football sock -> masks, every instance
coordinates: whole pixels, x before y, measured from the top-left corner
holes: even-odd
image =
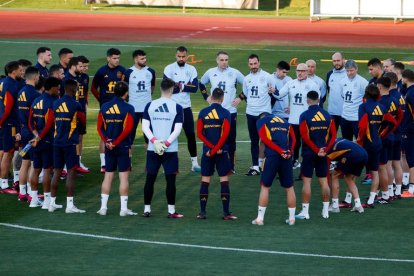
[[[51,197],[50,200],[50,206],[52,206],[56,204],[56,197]]]
[[[345,202],[350,204],[352,201],[352,194],[348,192],[347,191],[346,196],[344,200]]]
[[[127,210],[128,208],[127,209],[128,200],[128,196],[120,196],[121,206],[121,210]]]
[[[335,208],[339,208],[339,199],[337,198],[332,198],[332,207]]]
[[[259,168],[262,168],[264,161],[264,159],[262,158],[258,158],[258,164]]]
[[[9,187],[8,183],[8,179],[2,179],[0,180],[1,182],[1,189],[7,189]]]
[[[148,213],[146,212],[151,213],[151,205],[144,205],[144,213]]]
[[[409,182],[409,173],[403,173],[403,183],[401,183],[407,185]]]
[[[175,205],[176,189],[176,184],[175,186],[176,179],[176,175],[174,174],[169,174],[165,176],[167,184],[166,191],[167,203],[170,205]]]
[[[19,170],[13,170],[13,182],[15,183],[19,181]]]
[[[100,155],[101,167],[102,167],[106,165],[105,160],[105,154],[104,153],[100,153]]]
[[[390,185],[388,185],[388,192],[390,197],[393,197],[394,195],[394,185],[392,184]]]
[[[306,215],[309,214],[309,203],[302,203],[302,214]]]
[[[253,169],[257,170],[255,171],[260,171],[260,170],[259,166],[255,165],[257,166],[253,166]]]
[[[195,166],[199,166],[197,158],[197,156],[193,157],[191,157],[192,166],[194,167]]]
[[[28,193],[31,197],[31,185],[28,181],[26,185],[27,195]]]
[[[168,213],[170,214],[174,214],[175,212],[175,205],[172,205],[168,204]]]
[[[23,185],[19,185],[19,193],[23,195],[25,195],[27,191],[26,190],[26,185],[25,184]]]
[[[37,200],[38,198],[38,191],[36,190],[32,190],[31,193],[32,200]]]
[[[396,195],[401,195],[402,184],[396,184],[395,196]]]
[[[370,192],[370,194],[369,198],[367,202],[369,204],[373,204],[376,196],[377,194],[374,192]]]
[[[356,198],[354,199],[355,207],[360,207],[361,205],[361,203],[360,198]]]
[[[67,208],[72,208],[74,205],[74,198],[72,197],[67,197]]]
[[[258,206],[258,219],[263,221],[264,219],[265,214],[266,210],[267,207]]]
[[[221,189],[221,198],[223,206],[223,210],[224,214],[228,214],[230,213],[229,209],[230,201],[230,193],[229,182],[227,181],[222,181],[221,183],[220,181]]]
[[[388,189],[387,191],[383,192],[385,191],[380,192],[382,193],[382,198],[386,200],[390,199],[389,198],[389,194]]]
[[[329,202],[330,204],[329,200],[328,202],[322,202],[323,204],[323,208],[324,210],[328,210],[329,206]]]
[[[144,204],[146,205],[150,205],[151,203],[154,191],[154,184],[156,180],[157,176],[157,174],[147,174],[144,189]]]
[[[288,208],[289,214],[289,219],[291,220],[295,219],[295,216],[296,208]]]
[[[203,182],[202,180],[200,187],[200,207],[201,213],[205,214],[206,212],[206,207],[208,199],[209,182]]]
[[[109,195],[107,194],[101,194],[101,209],[107,209],[107,202],[108,204]]]
[[[50,192],[44,192],[44,201],[46,202],[50,202],[51,194]]]

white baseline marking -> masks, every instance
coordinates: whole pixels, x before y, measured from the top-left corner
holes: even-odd
[[[43,44],[52,45],[75,46],[83,46],[110,47],[123,47],[146,48],[151,48],[170,49],[174,48],[172,46],[150,45],[142,45],[132,44],[135,42],[131,42],[131,44],[118,44],[114,41],[115,42],[111,44],[99,43],[77,43],[67,41],[67,42],[40,41],[20,41],[0,40],[0,44],[26,44],[45,45]],[[317,53],[327,53],[332,54],[335,50],[322,50],[300,49],[286,49],[264,48],[243,48],[221,47],[206,47],[192,46],[191,49],[200,50],[229,50],[254,51],[281,52],[294,52]],[[353,51],[347,48],[345,51],[347,53],[364,53],[372,55],[372,51]],[[393,54],[411,55],[413,52],[393,52]],[[390,51],[374,51],[378,54],[390,54]],[[216,29],[219,27],[212,27],[212,29]]]
[[[6,223],[0,223],[1,226],[18,229],[39,232],[57,234],[80,237],[118,241],[121,241],[133,243],[138,243],[160,245],[192,248],[216,250],[241,252],[250,253],[258,253],[280,255],[323,258],[336,259],[361,260],[371,261],[392,262],[397,262],[414,263],[414,260],[410,259],[392,259],[384,258],[364,257],[348,256],[330,255],[316,254],[292,252],[278,251],[269,250],[251,249],[224,247],[209,246],[205,245],[189,244],[157,241],[125,238],[108,236],[91,234],[58,230],[54,230],[30,227]]]

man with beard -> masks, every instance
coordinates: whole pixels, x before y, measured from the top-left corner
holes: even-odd
[[[44,78],[48,78],[49,76],[49,71],[46,66],[50,64],[52,59],[52,56],[51,49],[47,47],[39,47],[37,50],[36,55],[37,53],[37,62],[35,66],[40,72],[40,76]]]

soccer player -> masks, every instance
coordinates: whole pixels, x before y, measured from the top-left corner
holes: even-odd
[[[29,115],[30,109],[34,100],[41,95],[36,89],[35,87],[38,83],[40,75],[39,70],[34,67],[27,67],[25,74],[26,85],[19,91],[18,98],[18,103],[19,117],[21,128],[21,138],[20,145],[23,149],[34,137],[33,134],[30,130],[28,124]],[[31,193],[31,188],[29,178],[29,171],[31,167],[31,154],[32,150],[30,149],[22,158],[22,163],[20,168],[19,177],[19,193],[18,197],[19,201],[28,201]]]
[[[92,81],[91,91],[98,101],[101,107],[105,102],[110,101],[114,96],[114,90],[115,84],[119,81],[123,81],[126,69],[123,66],[119,65],[121,52],[115,48],[108,49],[106,54],[107,58],[107,64],[99,68],[96,73]],[[105,172],[105,158],[104,151],[105,145],[101,140],[100,145],[100,150],[101,172]]]
[[[275,97],[279,99],[289,95],[290,103],[289,111],[290,109],[289,121],[295,133],[296,140],[295,149],[293,155],[293,169],[300,168],[301,165],[299,161],[299,150],[301,145],[301,141],[299,133],[299,118],[302,113],[308,109],[307,98],[307,93],[312,90],[318,92],[320,96],[319,86],[312,80],[308,78],[308,68],[306,64],[302,63],[297,65],[296,72],[297,78],[287,83],[280,91],[276,91]]]
[[[404,114],[403,127],[403,152],[405,155],[409,169],[409,185],[408,190],[402,194],[402,197],[414,197],[414,73],[411,69],[407,69],[402,72],[402,79],[407,88],[406,93],[405,99],[406,105],[406,110]]]
[[[163,79],[169,78],[173,80],[176,84],[173,92],[172,99],[177,103],[182,106],[184,114],[184,121],[183,126],[185,134],[187,138],[187,146],[190,154],[192,165],[191,171],[200,172],[201,170],[197,158],[197,148],[194,127],[194,120],[191,107],[190,93],[196,93],[198,89],[198,85],[197,72],[194,66],[187,64],[188,54],[188,50],[183,46],[181,46],[176,49],[176,62],[170,64],[165,67]]]
[[[184,116],[183,113],[183,108],[172,99],[173,91],[176,84],[173,80],[167,78],[161,81],[161,98],[154,100],[145,107],[143,115],[142,130],[150,142],[147,149],[146,168],[147,173],[144,190],[144,205],[145,203],[143,217],[151,217],[151,203],[154,190],[154,186],[160,166],[163,166],[166,182],[166,194],[168,205],[168,218],[181,218],[185,216],[176,212],[175,208],[176,186],[176,176],[178,172],[178,137],[182,129]]]
[[[155,71],[151,68],[147,66],[147,59],[146,54],[143,50],[139,50],[139,49],[134,51],[132,55],[134,63],[134,65],[127,70],[125,76],[125,81],[129,83],[128,103],[133,106],[135,110],[135,114],[134,127],[132,131],[132,143],[134,142],[138,125],[141,120],[142,122],[142,117],[145,106],[152,100],[152,95],[154,91],[156,79]],[[144,134],[143,136],[146,149],[148,145],[148,139]]]
[[[321,196],[323,205],[322,214],[322,218],[329,218],[329,211],[328,213],[330,190],[327,179],[329,164],[326,155],[332,146],[336,138],[336,133],[335,124],[328,112],[318,105],[320,100],[318,92],[314,91],[307,92],[307,102],[309,106],[308,110],[302,113],[299,120],[300,126],[300,134],[304,142],[302,149],[302,160],[301,173],[303,182],[302,195],[302,211],[295,217],[301,219],[309,219],[309,209],[311,194],[311,183],[314,170],[317,176],[321,189]]]
[[[328,102],[328,111],[334,120],[337,131],[339,128],[341,119],[343,104],[343,99],[341,95],[342,88],[341,85],[342,80],[346,78],[347,74],[345,68],[344,69],[345,60],[341,52],[335,52],[332,56],[333,69],[328,72],[326,77],[327,91],[329,95]]]
[[[120,182],[119,189],[121,206],[120,211],[120,216],[129,216],[138,214],[127,208],[129,184],[128,179],[131,168],[131,153],[132,137],[131,133],[134,125],[134,108],[126,102],[128,95],[128,84],[125,82],[117,82],[114,89],[115,97],[110,101],[102,105],[98,117],[97,128],[98,132],[106,147],[105,152],[106,171],[104,179],[102,183],[101,192],[101,208],[97,213],[101,215],[106,215],[107,211],[107,205],[114,175],[114,171],[118,169]]]
[[[35,66],[40,72],[40,76],[44,78],[48,78],[49,76],[49,71],[47,68],[47,66],[51,63],[52,57],[51,49],[47,47],[39,47],[37,50],[36,55],[37,53],[37,62]]]
[[[64,69],[64,73],[65,73],[69,70],[69,66],[68,65],[70,60],[74,55],[72,50],[68,48],[63,48],[59,50],[58,54],[59,58],[59,62],[57,65]]]
[[[308,66],[308,78],[312,80],[319,86],[320,95],[321,100],[320,101],[320,105],[323,109],[323,105],[325,98],[326,100],[326,82],[321,78],[315,74],[316,70],[316,64],[315,60],[311,59],[306,61],[306,65]]]
[[[69,79],[64,82],[65,90],[65,95],[53,103],[53,108],[55,119],[55,131],[53,145],[53,159],[54,173],[51,186],[51,197],[50,204],[47,209],[50,213],[63,206],[56,204],[56,199],[60,176],[65,164],[67,169],[66,183],[67,197],[67,203],[65,213],[85,213],[85,210],[78,209],[74,204],[74,185],[76,174],[76,168],[79,163],[78,150],[79,136],[77,124],[78,119],[81,124],[85,124],[85,115],[79,103],[74,99],[77,91],[77,81]]]
[[[397,76],[398,80],[397,85],[398,92],[399,91],[403,97],[404,96],[406,95],[406,90],[407,88],[405,84],[403,84],[402,79],[402,73],[405,69],[405,65],[401,62],[396,62],[394,65],[393,72],[398,75]]]
[[[50,66],[49,71],[50,77],[54,77],[59,79],[62,80],[63,80],[65,76],[65,72],[63,68],[59,65],[55,65],[57,64]]]
[[[376,84],[377,81],[384,73],[381,60],[377,58],[373,58],[369,60],[367,64],[369,73],[372,77],[369,81],[369,84]]]
[[[227,151],[227,146],[226,141],[230,132],[230,124],[231,116],[228,110],[221,106],[224,98],[224,91],[219,88],[215,88],[211,94],[210,99],[211,105],[201,110],[198,117],[197,126],[197,135],[199,139],[203,141],[203,153],[201,161],[201,171],[200,200],[200,212],[197,219],[206,219],[206,209],[208,198],[210,181],[216,167],[220,180],[221,192],[221,196],[223,207],[223,220],[234,220],[238,218],[232,215],[229,209],[230,203],[230,196],[229,179],[228,175],[231,174],[231,165]]]
[[[15,149],[15,143],[21,140],[20,129],[20,124],[18,114],[18,93],[19,79],[21,78],[23,70],[19,62],[13,61],[7,64],[5,68],[8,75],[2,83],[2,89],[0,94],[2,101],[2,115],[0,119],[0,126],[2,134],[2,145],[3,155],[1,159],[1,173],[0,175],[1,193],[16,194],[19,193],[14,189],[9,188],[8,181],[8,177]]]
[[[30,203],[31,208],[42,206],[42,209],[48,209],[50,205],[50,199],[51,195],[50,191],[51,179],[51,173],[53,166],[53,143],[54,123],[55,117],[53,111],[53,104],[59,95],[61,81],[56,78],[52,77],[45,80],[45,92],[34,100],[31,106],[29,113],[28,125],[30,130],[33,134],[32,145],[33,149],[32,153],[33,167],[33,172],[30,179],[32,193],[31,195],[32,199]],[[39,176],[42,170],[43,168],[43,184],[44,200],[43,205],[38,199],[38,190]]]
[[[76,79],[78,83],[77,100],[81,106],[82,110],[85,114],[85,119],[87,115],[88,98],[89,80],[88,70],[89,68],[89,60],[84,56],[77,56],[78,60],[80,61],[79,72]],[[89,168],[84,165],[82,161],[83,145],[83,136],[87,134],[86,123],[82,124],[78,123],[79,137],[79,168],[76,170],[79,172],[89,172]]]
[[[238,70],[229,66],[229,56],[227,52],[219,51],[216,56],[217,67],[211,68],[202,76],[199,86],[204,99],[211,103],[211,95],[208,94],[206,86],[209,82],[211,86],[210,92],[217,88],[224,90],[224,98],[221,105],[230,112],[231,119],[230,122],[230,132],[226,142],[232,170],[235,173],[235,163],[236,141],[237,110],[233,102],[237,95],[237,84],[242,85],[244,78],[243,74]]]
[[[343,177],[347,186],[347,190],[351,193],[354,198],[354,206],[351,211],[360,213],[364,212],[357,187],[355,181],[356,177],[361,175],[361,173],[368,159],[367,152],[359,145],[353,142],[343,138],[338,138],[327,153],[328,158],[337,162],[333,173],[332,174],[332,204],[329,208],[329,211],[335,213],[339,213],[340,211],[338,199],[339,195],[339,179]]]
[[[255,54],[251,54],[248,58],[248,65],[251,72],[244,78],[243,87],[243,91],[239,95],[239,97],[234,100],[234,106],[237,106],[242,100],[246,100],[246,113],[249,135],[251,142],[251,149],[250,147],[252,161],[252,165],[246,175],[251,176],[260,175],[260,166],[264,159],[259,159],[259,136],[257,132],[256,125],[260,114],[263,112],[271,113],[271,96],[276,91],[274,78],[267,72],[261,69],[259,57]]]
[[[289,73],[290,69],[290,64],[285,61],[280,61],[277,65],[276,72],[272,73],[275,80],[276,89],[280,91],[286,83],[287,83],[293,79],[291,77],[287,75]],[[282,98],[278,100],[277,100],[273,97],[271,99],[275,101],[272,107],[272,114],[279,117],[284,119],[287,120],[289,119],[289,98],[287,97]]]
[[[340,125],[342,133],[342,137],[351,141],[353,140],[353,137],[357,138],[358,134],[358,107],[362,104],[366,86],[368,85],[368,81],[358,74],[358,67],[357,63],[353,60],[348,60],[345,64],[345,68],[347,77],[342,80],[341,85],[341,95],[343,99],[343,105]]]
[[[261,188],[259,198],[258,213],[257,218],[251,222],[255,225],[264,225],[264,217],[268,205],[269,191],[276,176],[278,173],[280,184],[286,191],[288,212],[290,217],[285,222],[290,225],[295,225],[296,198],[293,183],[293,176],[291,155],[295,144],[295,136],[292,128],[287,121],[281,118],[265,112],[259,116],[260,118],[257,122],[257,130],[261,139],[265,145],[265,160],[260,182]]]

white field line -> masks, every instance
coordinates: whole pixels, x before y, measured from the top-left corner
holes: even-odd
[[[132,41],[131,44],[118,44],[114,41],[115,42],[111,44],[99,43],[80,43],[67,41],[67,42],[41,41],[20,41],[0,40],[0,44],[18,44],[51,45],[74,46],[82,46],[109,47],[122,47],[145,48],[151,48],[172,49],[172,46],[152,45],[144,45],[134,44]],[[192,46],[191,49],[198,50],[229,50],[254,51],[281,52],[290,52],[313,53],[327,53],[331,54],[336,50],[323,50],[301,49],[286,49],[264,48],[244,48],[222,47],[208,47]],[[353,51],[347,48],[346,53],[363,53],[372,55],[372,51]],[[413,52],[395,52],[392,54],[398,54],[411,55]],[[390,51],[375,51],[376,54],[390,54]]]
[[[84,146],[83,149],[94,149],[99,148],[99,145],[95,146]],[[247,141],[236,141],[236,143],[248,143],[252,142],[249,140],[245,140]],[[132,145],[132,147],[142,147],[145,145],[143,144],[136,144]],[[187,145],[187,142],[180,142],[177,144],[182,145]],[[195,143],[199,144],[203,144],[203,142],[199,142],[201,141]]]
[[[81,233],[58,230],[54,230],[30,227],[6,223],[0,223],[0,226],[24,230],[47,233],[56,234],[79,237],[126,242],[133,243],[149,244],[167,246],[181,247],[203,249],[227,251],[250,253],[256,253],[278,255],[309,257],[328,259],[337,259],[358,260],[369,261],[414,263],[414,259],[399,259],[383,258],[348,256],[330,255],[306,253],[279,251],[255,249],[250,249],[230,247],[220,247],[204,245],[191,244],[167,242],[149,240],[133,239],[118,237]]]
[[[12,0],[10,1],[9,1],[0,5],[0,7],[7,5],[15,1],[16,0]]]

